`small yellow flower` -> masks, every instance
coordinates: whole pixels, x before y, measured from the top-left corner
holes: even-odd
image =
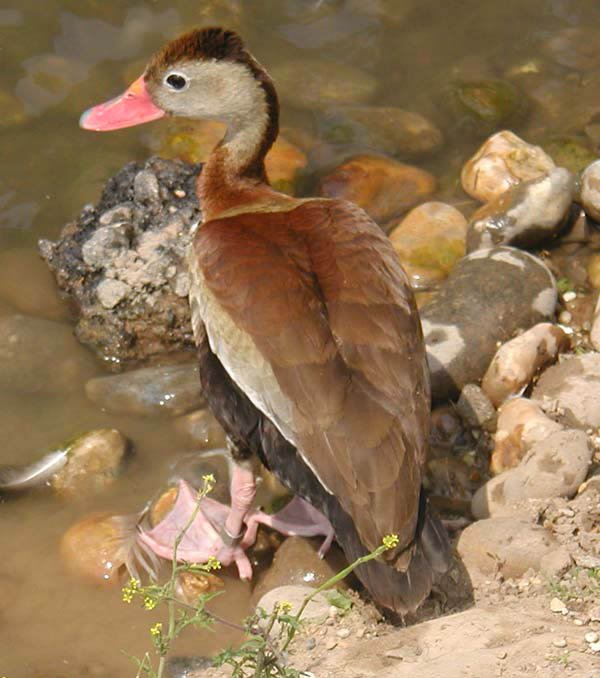
[[[157,637],[161,635],[162,631],[162,623],[158,622],[155,625],[150,628],[150,634],[155,637]]]
[[[216,482],[215,478],[213,474],[206,474],[202,476],[202,478],[204,483],[204,487],[205,491],[210,491],[214,486]]]
[[[207,561],[206,566],[207,570],[217,570],[221,569],[221,564],[216,557],[212,556],[210,556]]]
[[[395,548],[399,543],[399,537],[395,534],[390,534],[383,537],[382,543],[384,547],[388,550]]]
[[[148,610],[152,610],[156,607],[157,603],[156,600],[155,600],[148,596],[145,596],[144,599],[143,604],[145,609]]]
[[[128,604],[132,602],[133,598],[133,592],[128,588],[123,588],[122,591],[122,601]]]
[[[285,614],[291,612],[292,608],[292,604],[290,602],[286,601],[282,601],[278,603],[277,608],[277,612],[280,614]]]

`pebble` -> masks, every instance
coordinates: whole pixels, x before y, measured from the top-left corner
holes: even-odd
[[[521,183],[509,189],[477,211],[470,221],[466,248],[470,252],[495,245],[510,244],[525,247],[532,247],[542,244],[555,235],[562,226],[573,199],[575,186],[573,174],[563,168],[553,168],[547,175]]]
[[[600,160],[596,160],[587,167],[584,171],[581,178],[581,189],[580,193],[582,204],[587,215],[596,221],[600,221]]]
[[[585,433],[579,430],[563,430],[552,433],[546,438],[535,443],[517,467],[508,470],[496,476],[483,485],[474,495],[471,506],[474,517],[500,516],[513,513],[513,504],[532,498],[572,497],[586,477],[592,458],[592,451],[589,447]]]
[[[568,613],[567,607],[563,601],[556,597],[554,597],[550,602],[550,610],[554,613],[559,613],[564,615]]]
[[[490,432],[496,430],[497,420],[496,411],[491,401],[482,389],[475,384],[466,384],[463,388],[456,404],[456,410],[462,419],[468,427],[483,429]]]
[[[202,409],[185,415],[178,418],[174,421],[174,427],[176,431],[190,442],[200,449],[206,449],[226,447],[226,434],[209,409]]]
[[[334,115],[329,116],[325,123],[325,138],[332,143],[402,156],[432,153],[440,148],[443,142],[442,133],[432,122],[420,114],[394,107],[368,106],[349,106],[336,110]]]
[[[135,202],[138,203],[157,203],[160,199],[160,191],[158,179],[155,173],[148,169],[144,169],[136,174],[133,186]]]
[[[545,176],[555,167],[553,160],[542,148],[526,142],[510,131],[504,130],[489,137],[470,160],[462,167],[461,178],[463,188],[468,195],[485,203],[497,198],[508,189],[522,182]]]
[[[563,648],[567,647],[567,643],[566,639],[562,638],[560,638],[553,641],[553,646],[559,648]]]
[[[584,638],[586,643],[590,644],[597,643],[600,639],[600,637],[597,632],[591,631],[585,634]]]
[[[311,111],[327,109],[331,106],[364,103],[371,99],[377,89],[377,82],[372,76],[356,68],[336,62],[313,58],[281,61],[269,70],[276,83],[281,99],[295,107]],[[308,80],[305,76],[308,72],[311,76]],[[302,87],[297,85],[302,81]]]
[[[502,345],[495,354],[482,380],[482,389],[497,408],[508,398],[522,393],[539,370],[557,360],[559,353],[567,350],[570,345],[569,337],[558,327],[550,323],[540,323],[529,329],[522,334]]]
[[[385,157],[372,155],[357,155],[346,161],[322,178],[319,183],[319,195],[330,198],[338,198],[348,200],[360,206],[377,222],[384,223],[393,217],[406,211],[432,194],[436,187],[436,180],[429,172],[413,166],[401,163]]]
[[[113,309],[115,306],[128,297],[132,289],[131,286],[121,281],[112,279],[105,279],[100,281],[100,282],[96,288],[96,293],[98,300],[105,309]]]
[[[536,572],[541,571],[543,558],[556,551],[563,549],[549,532],[543,528],[517,519],[504,517],[480,520],[468,526],[461,534],[457,543],[457,551],[470,575],[495,575],[499,570],[504,578],[515,578],[521,576],[530,569]]]
[[[71,326],[54,321],[22,315],[0,316],[0,388],[23,393],[43,393],[64,394],[79,391],[82,382],[98,372],[94,358],[76,341]]]
[[[313,637],[311,637],[306,639],[305,643],[305,647],[307,651],[309,651],[313,650],[316,646],[316,639]]]
[[[197,362],[193,363],[144,368],[117,375],[96,378],[88,381],[85,386],[86,395],[100,407],[112,413],[150,416],[159,414],[180,415],[197,408],[204,403],[198,372]]]
[[[564,412],[564,418],[569,425],[584,429],[591,428],[595,429],[600,427],[600,399],[598,395],[598,383],[600,379],[600,353],[591,352],[581,355],[575,355],[564,359],[560,363],[549,368],[543,373],[537,383],[532,395],[534,399],[542,401],[546,400],[554,402],[558,408]]]
[[[437,282],[445,279],[457,262],[466,252],[466,240],[467,222],[464,216],[455,208],[442,202],[427,202],[413,209],[395,226],[393,222],[385,227],[390,233],[390,239],[408,275],[413,289],[426,289]]]
[[[83,261],[92,268],[98,270],[104,269],[110,262],[118,257],[125,250],[129,247],[128,227],[126,223],[118,223],[98,228],[82,246],[81,250]]]
[[[456,398],[465,384],[478,382],[486,371],[500,343],[507,341],[517,333],[554,316],[557,294],[553,276],[540,259],[524,251],[507,247],[500,247],[475,252],[461,259],[433,298],[421,308],[422,323],[427,349],[434,400]]]
[[[591,643],[589,646],[590,650],[595,653],[600,653],[600,642],[594,642],[596,643]]]
[[[350,636],[350,632],[347,628],[343,628],[339,630],[338,629],[337,634],[338,638],[342,639],[346,639]]]

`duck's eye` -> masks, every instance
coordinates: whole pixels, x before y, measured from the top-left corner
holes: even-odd
[[[166,77],[165,81],[169,87],[177,91],[183,90],[187,86],[187,81],[185,77],[180,74],[172,73]]]

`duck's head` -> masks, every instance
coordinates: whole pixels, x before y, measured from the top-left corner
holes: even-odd
[[[277,117],[277,99],[272,82],[266,72],[245,48],[241,39],[235,32],[219,28],[205,28],[188,32],[168,44],[151,59],[144,73],[122,95],[88,110],[80,118],[80,127],[96,131],[108,131],[132,126],[158,119],[166,115],[174,115],[191,118],[220,120],[231,125],[240,126],[244,120],[265,116],[270,118]]]

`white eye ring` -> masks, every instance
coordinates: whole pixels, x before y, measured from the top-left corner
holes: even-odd
[[[170,71],[164,78],[164,82],[169,88],[171,90],[175,92],[179,92],[183,91],[189,87],[189,81],[186,75],[180,72],[174,71]]]

